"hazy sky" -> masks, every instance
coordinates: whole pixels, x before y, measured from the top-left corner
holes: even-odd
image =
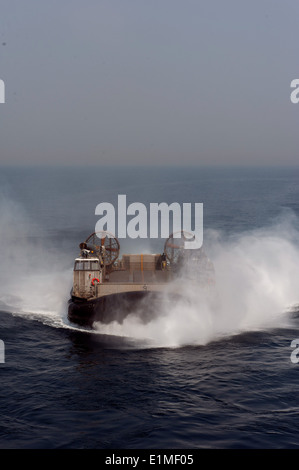
[[[0,0],[0,77],[6,85],[6,104],[0,104],[0,161],[4,164],[167,164],[171,165],[218,164],[298,164],[299,106],[290,102],[290,82],[299,76],[298,30],[299,0],[60,0]]]

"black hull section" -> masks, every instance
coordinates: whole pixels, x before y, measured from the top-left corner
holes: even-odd
[[[121,324],[129,314],[136,314],[145,324],[156,316],[159,302],[159,295],[152,292],[139,292],[129,292],[105,296],[94,300],[84,300],[72,297],[68,303],[68,319],[72,322],[84,326],[92,326],[94,322],[100,322],[104,324],[108,324],[115,321]]]

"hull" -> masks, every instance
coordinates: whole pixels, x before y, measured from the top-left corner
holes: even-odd
[[[161,300],[162,303],[162,297],[160,293],[135,291],[131,292],[120,293],[103,296],[96,299],[88,300],[83,300],[79,298],[72,297],[68,303],[68,319],[72,322],[84,326],[92,326],[94,322],[100,322],[104,324],[108,324],[112,322],[117,322],[121,324],[129,314],[136,314],[142,322],[147,323],[156,316],[159,306]]]

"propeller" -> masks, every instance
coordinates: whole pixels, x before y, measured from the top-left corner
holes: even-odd
[[[195,239],[195,235],[190,233],[183,230],[180,231],[172,233],[166,241],[164,247],[164,251],[168,259],[171,263],[175,263],[177,262],[182,249],[184,249],[184,242],[187,241],[191,241]]]
[[[103,255],[105,265],[108,266],[112,265],[114,261],[118,258],[119,254],[120,246],[118,240],[112,233],[104,231],[94,232],[86,239],[85,243],[92,243],[99,252],[103,246],[105,249]],[[101,245],[97,245],[100,238]]]

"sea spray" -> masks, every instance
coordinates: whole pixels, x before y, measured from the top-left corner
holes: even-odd
[[[125,336],[138,340],[139,344],[150,344],[154,346],[179,346],[191,344],[202,344],[244,331],[276,327],[284,324],[288,319],[288,308],[299,301],[298,287],[299,271],[299,220],[292,212],[283,213],[269,226],[231,235],[214,230],[205,230],[204,248],[214,264],[216,275],[216,286],[213,295],[197,288],[193,283],[185,284],[181,292],[182,296],[174,302],[171,294],[166,290],[153,319],[145,324],[141,322],[137,311],[131,313],[122,324],[112,323],[108,325],[95,324],[94,333]],[[74,252],[67,253],[58,246],[52,244],[43,231],[21,206],[3,193],[0,202],[0,254],[1,258],[0,285],[0,300],[2,309],[25,315],[29,318],[37,318],[54,326],[74,327],[66,321],[67,303],[72,283],[72,267]],[[142,245],[137,242],[138,248],[142,251]],[[178,291],[182,284],[178,281]],[[139,308],[147,308],[146,303]],[[132,251],[137,251],[134,244]]]
[[[287,313],[289,306],[298,302],[299,256],[299,242],[298,219],[291,214],[278,218],[271,226],[228,236],[215,231],[207,232],[209,254],[213,261],[216,273],[216,286],[213,295],[197,288],[192,282],[186,285],[183,278],[178,283],[181,297],[173,302],[166,289],[164,301],[157,306],[158,311],[153,320],[146,324],[141,323],[137,312],[132,312],[122,325],[115,323],[104,325],[97,324],[98,331],[108,334],[124,335],[139,339],[150,339],[155,346],[179,346],[193,344],[201,345],[220,338],[246,331],[284,326],[288,320]]]
[[[34,316],[62,318],[66,311],[66,303],[69,296],[72,279],[71,256],[61,252],[59,248],[50,243],[43,230],[28,214],[21,205],[6,194],[2,194],[0,200],[0,238],[1,242],[0,249],[1,264],[0,279],[0,296],[1,308],[15,313]]]

